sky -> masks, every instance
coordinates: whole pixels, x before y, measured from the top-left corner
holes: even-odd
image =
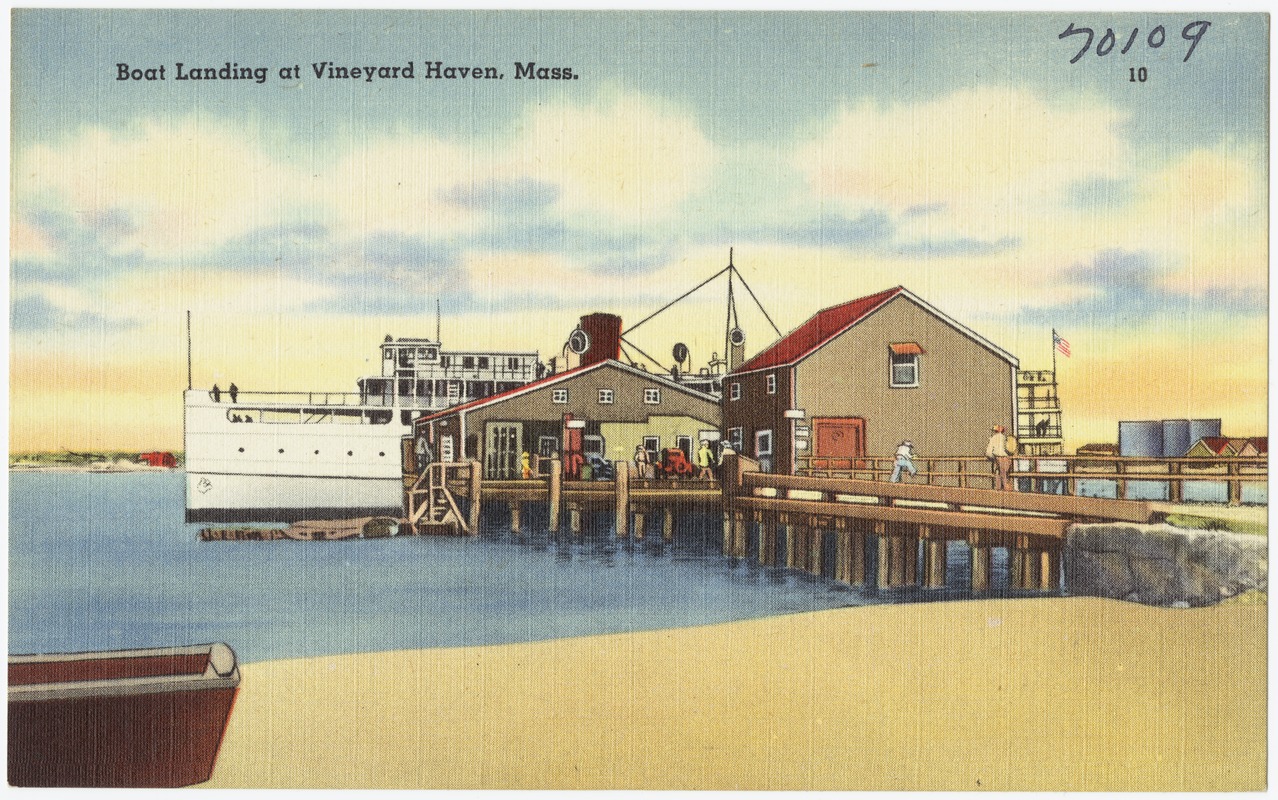
[[[823,308],[900,284],[1019,358],[1023,369],[1051,369],[1053,327],[1071,343],[1071,357],[1057,359],[1067,447],[1116,440],[1118,420],[1219,417],[1231,437],[1267,433],[1268,31],[1264,14],[905,12],[210,11],[23,9],[11,18],[10,450],[181,449],[189,310],[191,380],[199,387],[235,382],[243,390],[354,391],[357,377],[377,373],[383,336],[435,336],[437,300],[445,348],[527,350],[556,356],[580,315],[607,310],[635,323],[732,263],[783,333]],[[699,364],[723,349],[726,286],[718,280],[626,337],[668,366],[672,344],[683,340]],[[771,344],[777,333],[736,286],[748,354]],[[331,78],[325,65],[412,69],[414,77]],[[426,78],[431,65],[496,68],[502,79]],[[516,63],[572,70],[573,79],[516,79]],[[229,64],[249,78],[191,80]]]

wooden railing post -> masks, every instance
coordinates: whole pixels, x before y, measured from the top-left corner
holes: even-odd
[[[1228,490],[1228,504],[1232,506],[1238,506],[1242,504],[1241,493],[1242,482],[1236,478],[1227,482]],[[1240,464],[1237,462],[1231,462],[1227,464],[1227,474],[1231,476],[1240,476]]]

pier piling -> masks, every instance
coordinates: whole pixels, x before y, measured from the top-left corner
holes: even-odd
[[[477,461],[470,461],[469,490],[470,500],[468,518],[468,531],[473,535],[478,534],[481,508],[482,480],[482,465]]]
[[[559,460],[555,459],[550,462],[549,487],[549,496],[548,500],[549,510],[549,532],[558,532],[560,525],[560,519],[562,484],[562,466]]]
[[[618,461],[614,463],[615,479],[615,520],[616,536],[624,538],[629,536],[629,471],[627,462]]]

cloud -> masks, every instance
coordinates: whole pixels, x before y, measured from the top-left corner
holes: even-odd
[[[563,214],[622,219],[637,222],[668,217],[678,212],[681,202],[705,186],[716,160],[716,149],[701,130],[694,116],[649,97],[635,94],[621,94],[584,106],[562,103],[537,104],[516,126],[517,134],[510,143],[513,168],[523,175],[559,187],[560,194],[555,207]]]
[[[1119,132],[1126,117],[1110,105],[1082,100],[1052,105],[1029,90],[1006,87],[980,87],[920,102],[883,106],[868,101],[840,109],[816,135],[798,148],[795,163],[818,196],[839,205],[852,214],[879,208],[908,217],[918,217],[936,233],[990,240],[1019,235],[1030,216],[1057,205],[1066,187],[1090,179],[1115,177],[1114,166],[1125,164],[1131,151]],[[936,227],[947,224],[951,229],[939,232]]]
[[[115,331],[129,329],[133,324],[90,310],[71,310],[57,306],[42,294],[31,294],[13,299],[10,310],[11,328],[15,333],[28,333],[61,330],[78,330]]]
[[[1058,302],[1023,309],[1022,317],[1031,323],[1050,324],[1064,319],[1073,320],[1075,325],[1084,325],[1101,329],[1128,328],[1160,320],[1168,332],[1192,330],[1191,320],[1208,315],[1261,318],[1267,314],[1267,297],[1225,287],[1218,287],[1201,296],[1179,291],[1165,279],[1171,268],[1152,253],[1114,249],[1097,252],[1090,261],[1079,263],[1065,271],[1064,278],[1082,289],[1082,294],[1064,303]]]

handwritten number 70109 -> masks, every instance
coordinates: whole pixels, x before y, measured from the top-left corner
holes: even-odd
[[[1181,31],[1181,38],[1190,43],[1182,63],[1188,61],[1211,24],[1207,21],[1199,20],[1187,24]],[[1095,29],[1086,27],[1077,27],[1071,22],[1065,31],[1058,35],[1058,40],[1073,36],[1086,35],[1082,47],[1069,63],[1073,64],[1079,61],[1091,47],[1095,36]],[[1101,57],[1109,55],[1118,43],[1118,38],[1112,28],[1106,28],[1104,33],[1096,44],[1096,56]],[[1160,25],[1152,29],[1145,37],[1145,45],[1153,50],[1162,47],[1166,39],[1166,32],[1164,26]],[[1119,52],[1124,55],[1134,46],[1140,33],[1139,28],[1133,28]]]

